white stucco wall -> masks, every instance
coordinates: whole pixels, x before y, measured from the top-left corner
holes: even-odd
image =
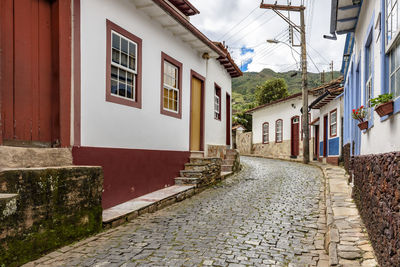
[[[210,100],[205,102],[205,144],[213,145],[217,145],[226,144],[226,122],[227,118],[226,111],[226,103],[227,99],[226,94],[228,93],[231,97],[231,103],[232,101],[232,97],[231,90],[232,84],[230,75],[226,71],[224,67],[215,59],[209,59],[207,66],[206,89],[206,99]],[[214,89],[216,82],[221,88],[221,120],[214,119]],[[231,125],[232,114],[232,110],[231,108],[230,124]],[[231,142],[232,145],[232,139]]]
[[[213,100],[214,82],[218,83],[222,89],[223,112],[225,103],[225,92],[230,92],[231,88],[230,78],[222,67],[214,59],[210,59],[208,65],[210,69],[207,73],[207,64],[201,55],[137,9],[129,0],[112,1],[102,0],[86,0],[81,2],[81,146],[87,146],[102,147],[189,151],[190,90],[190,71],[193,70],[203,76],[207,76],[205,115],[205,143],[225,144],[225,117],[223,113],[221,123],[213,120]],[[106,19],[109,20],[142,39],[142,108],[139,109],[105,101],[106,71]],[[161,50],[183,64],[182,83],[182,118],[179,119],[160,114]]]
[[[341,119],[343,115],[342,106],[343,98],[341,98],[333,100],[321,108],[318,115],[320,117],[319,124],[320,125],[319,130],[319,142],[323,142],[324,138],[324,117],[328,115],[328,123],[327,127],[328,133],[328,140],[330,139],[334,139],[339,137],[339,154],[337,155],[331,155],[333,156],[337,156],[341,155],[342,148],[341,145],[341,132],[342,128],[341,123]],[[336,109],[337,109],[337,135],[332,137],[330,136],[330,132],[331,112]],[[320,151],[320,155],[322,156],[324,152]]]
[[[373,97],[376,97],[381,94],[381,38],[384,38],[385,34],[380,32],[379,27],[375,27],[379,18],[379,14],[381,10],[380,3],[382,1],[363,1],[363,3],[359,19],[355,33],[355,41],[353,53],[355,62],[352,62],[353,66],[356,66],[360,59],[361,73],[361,92],[362,96],[361,103],[364,103],[365,95],[365,42],[367,35],[368,27],[373,19],[373,28],[372,41],[373,51],[373,64],[374,68],[373,73],[373,77],[374,81],[373,86]],[[374,111],[374,124],[372,128],[365,132],[361,133],[361,154],[371,154],[382,153],[400,150],[400,140],[399,136],[400,128],[400,115],[396,114],[390,117],[390,119],[381,122],[381,119],[378,114]],[[344,114],[344,116],[351,116],[351,114]]]
[[[291,140],[291,117],[297,116],[301,117],[300,109],[302,106],[302,101],[301,96],[282,102],[274,104],[256,111],[252,115],[252,120],[253,144],[262,143],[262,127],[263,123],[268,122],[269,124],[269,142],[275,142],[275,124],[276,120],[281,119],[283,120],[283,140]],[[309,104],[315,98],[309,97]],[[311,121],[314,119],[312,111],[311,113]],[[312,131],[310,131],[310,138],[313,137]],[[301,125],[299,125],[299,130],[301,133]],[[293,104],[295,108],[291,106]]]

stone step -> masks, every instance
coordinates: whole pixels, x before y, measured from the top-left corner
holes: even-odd
[[[225,165],[233,165],[235,160],[233,159],[224,159],[222,164]]]
[[[175,185],[196,185],[201,183],[201,179],[200,178],[196,178],[180,177],[176,177],[175,179],[174,177],[175,183]]]
[[[0,169],[5,168],[19,168],[42,167],[51,167],[68,166],[73,165],[72,154],[70,149],[66,148],[32,148],[22,147],[0,146]]]
[[[226,151],[226,155],[236,155],[238,152],[234,149],[227,149]]]
[[[195,164],[207,164],[214,163],[220,160],[220,158],[208,157],[206,158],[190,158],[190,163]]]
[[[186,163],[185,166],[185,170],[203,171],[206,171],[207,169],[207,165],[203,163]]]
[[[190,170],[181,170],[180,173],[181,177],[194,178],[201,178],[203,175],[202,171]]]
[[[190,158],[204,158],[204,151],[190,151]]]
[[[233,165],[221,165],[221,171],[224,172],[232,172]]]

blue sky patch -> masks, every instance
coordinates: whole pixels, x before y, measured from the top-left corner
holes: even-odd
[[[241,51],[240,55],[244,55],[248,53],[254,53],[254,49],[250,48],[246,48],[244,45],[241,49]]]
[[[251,58],[244,60],[241,64],[241,71],[244,72],[248,70],[248,65],[252,63],[253,62],[253,58]]]

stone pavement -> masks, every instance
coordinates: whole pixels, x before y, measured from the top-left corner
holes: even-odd
[[[364,266],[369,267],[378,266],[374,256],[373,248],[370,243],[364,226],[362,222],[355,204],[351,197],[352,187],[348,184],[349,178],[345,173],[344,169],[340,167],[321,164],[318,164],[322,169],[326,178],[326,191],[327,223],[328,229],[325,244],[326,248],[329,253],[331,266]]]
[[[214,265],[221,266],[328,266],[328,258],[324,249],[324,237],[326,224],[324,200],[324,183],[321,170],[316,167],[276,160],[243,157],[244,170],[239,173],[191,198],[154,213],[143,215],[126,224],[99,234],[81,242],[60,249],[26,266],[184,266]]]

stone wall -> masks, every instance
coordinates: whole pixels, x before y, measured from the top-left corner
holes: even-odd
[[[217,157],[223,159],[224,159],[226,154],[227,148],[227,146],[225,145],[207,145],[207,157]]]
[[[285,159],[290,159],[291,147],[291,142],[290,140],[286,140],[281,143],[270,142],[269,144],[254,144],[253,147],[253,154],[256,155],[274,158]],[[300,155],[301,155],[301,150],[299,154]],[[298,159],[300,159],[299,155]]]
[[[347,144],[343,146],[343,158],[344,166],[345,170],[349,173],[350,167],[351,156],[350,149],[350,144]]]
[[[14,193],[16,197],[0,200],[0,266],[17,266],[34,259],[57,248],[98,232],[102,229],[102,212],[101,201],[103,178],[102,170],[98,167],[54,167],[52,168],[12,169],[0,171],[0,196]]]
[[[381,266],[400,266],[400,152],[394,152],[392,153],[361,156],[352,158],[352,170],[354,173],[354,180],[353,197],[358,207],[369,234],[377,258]]]
[[[243,133],[237,133],[236,140],[236,146],[240,154],[244,155],[247,154],[251,154],[252,152],[252,132],[247,132]]]

